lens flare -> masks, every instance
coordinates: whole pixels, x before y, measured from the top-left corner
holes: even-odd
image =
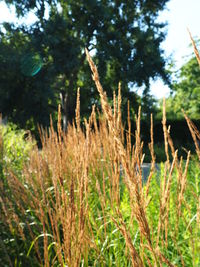
[[[41,69],[43,65],[43,61],[40,55],[36,53],[31,53],[24,55],[21,60],[20,68],[23,75],[31,77],[37,74]]]

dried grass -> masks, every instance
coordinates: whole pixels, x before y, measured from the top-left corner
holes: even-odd
[[[194,40],[190,31],[189,30],[188,28],[188,32],[191,40],[195,55],[199,64],[200,67],[200,57],[199,52],[197,48]]]
[[[43,241],[42,250],[39,242],[34,243],[35,254],[40,264],[46,266],[64,265],[75,267],[87,265],[87,261],[91,253],[95,254],[95,262],[100,261],[102,266],[106,266],[105,258],[98,243],[105,244],[110,230],[111,225],[115,225],[123,237],[132,266],[175,266],[167,257],[165,252],[169,246],[169,239],[176,247],[184,267],[184,259],[181,254],[181,250],[177,244],[178,240],[179,222],[185,220],[181,209],[186,206],[185,195],[187,187],[187,175],[190,159],[190,151],[184,168],[170,136],[170,130],[167,126],[165,110],[165,100],[163,106],[163,127],[166,158],[163,177],[160,178],[158,221],[152,222],[149,212],[153,195],[151,195],[155,181],[155,161],[153,129],[153,116],[151,116],[150,142],[149,147],[152,159],[150,173],[145,186],[142,177],[142,166],[144,158],[140,130],[141,109],[139,109],[136,119],[136,130],[134,135],[131,132],[130,108],[128,104],[128,131],[124,130],[121,113],[121,84],[119,84],[117,97],[113,92],[113,109],[109,106],[106,94],[101,85],[97,69],[87,50],[86,51],[87,57],[100,98],[103,113],[97,122],[94,105],[90,118],[84,121],[83,126],[80,122],[80,90],[77,91],[77,101],[75,115],[75,123],[67,127],[67,132],[63,131],[61,125],[61,110],[59,105],[57,131],[53,127],[52,119],[49,130],[40,129],[42,145],[41,151],[36,147],[31,151],[30,160],[24,167],[22,179],[18,179],[11,171],[7,177],[9,188],[12,192],[14,197],[14,205],[10,198],[3,194],[0,199],[3,210],[4,221],[9,225],[11,232],[15,227],[22,238],[26,238],[24,230],[21,226],[21,219],[25,220],[31,240],[36,240],[38,233],[43,234]],[[130,219],[129,224],[123,213],[122,198],[122,183],[128,193],[130,212],[129,210]],[[200,136],[198,131],[186,115],[186,120],[191,131],[196,147],[198,156],[200,154],[197,140]],[[20,218],[19,214],[26,214],[27,210],[32,210],[36,223],[34,232],[30,226],[31,222],[28,216]],[[177,200],[174,211],[170,209],[174,184],[177,184]],[[170,226],[170,217],[175,213],[177,217],[175,230]],[[200,218],[200,198],[196,195],[197,199],[197,222]],[[133,233],[138,238],[137,242],[133,242]],[[169,147],[173,158],[170,164]],[[50,253],[49,245],[55,253]],[[95,200],[99,202],[92,206]],[[126,135],[126,142],[123,140]],[[134,137],[134,144],[131,143]],[[189,225],[188,229],[192,231]]]

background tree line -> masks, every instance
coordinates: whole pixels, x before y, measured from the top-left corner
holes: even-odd
[[[183,115],[182,108],[186,111],[188,115],[191,119],[200,120],[200,69],[196,57],[193,55],[188,58],[186,62],[178,71],[176,75],[177,76],[175,80],[171,85],[171,94],[166,102],[167,108],[167,114],[168,118],[173,119],[179,120],[183,119]],[[199,43],[198,41],[195,43]],[[191,50],[192,52],[192,47]]]
[[[77,88],[81,87],[81,115],[87,117],[90,113],[93,104],[99,105],[99,97],[91,77],[91,73],[85,58],[84,48],[87,47],[93,55],[95,63],[97,64],[102,83],[110,99],[112,99],[113,91],[117,89],[118,83],[122,82],[123,109],[124,117],[126,117],[127,107],[127,102],[129,99],[132,113],[137,110],[138,106],[142,105],[143,118],[148,120],[150,112],[154,112],[156,118],[160,120],[162,110],[150,93],[150,80],[161,77],[165,83],[170,85],[172,93],[167,100],[167,110],[169,119],[181,119],[181,108],[185,109],[192,118],[199,119],[199,68],[194,56],[180,69],[176,81],[171,81],[169,72],[166,68],[168,61],[164,56],[161,44],[165,37],[165,24],[157,21],[159,12],[163,10],[168,0],[139,0],[131,1],[105,0],[101,1],[95,0],[74,1],[52,0],[29,0],[25,1],[13,0],[4,0],[9,5],[14,5],[19,19],[25,16],[30,12],[34,12],[37,17],[37,21],[30,25],[3,23],[0,29],[0,112],[11,121],[23,128],[28,129],[35,133],[37,132],[37,124],[48,126],[50,113],[55,117],[58,103],[62,104],[64,123],[73,122]],[[36,75],[32,75],[39,62],[32,55],[38,56],[42,62],[42,68]],[[143,88],[142,98],[137,93],[138,87]]]
[[[94,55],[94,59],[100,73],[101,81],[107,92],[108,97],[112,97],[113,91],[117,89],[118,82],[122,81],[123,106],[125,111],[128,99],[133,108],[137,109],[142,102],[144,115],[153,111],[153,103],[149,88],[150,79],[161,77],[167,84],[169,80],[168,74],[165,68],[166,62],[160,45],[165,37],[164,28],[165,24],[156,22],[159,12],[163,10],[168,0],[139,0],[131,1],[105,0],[101,1],[95,0],[74,1],[37,0],[33,1],[5,0],[8,5],[15,5],[17,18],[23,17],[31,11],[35,13],[38,19],[33,25],[16,25],[4,23],[0,33],[0,69],[1,73],[0,84],[0,112],[10,120],[25,128],[34,130],[37,124],[48,125],[50,114],[55,114],[58,102],[62,102],[63,113],[66,121],[71,122],[74,115],[77,86],[81,88],[81,114],[86,117],[90,112],[93,104],[98,105],[98,96],[92,80],[90,71],[85,58],[84,48],[87,47]],[[23,56],[31,54],[39,54],[43,62],[43,67],[35,76],[25,75],[22,69]],[[137,94],[135,88],[144,86],[142,100]],[[23,67],[30,70],[34,62],[29,60]],[[49,17],[44,17],[46,9]]]

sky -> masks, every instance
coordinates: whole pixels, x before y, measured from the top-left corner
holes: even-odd
[[[187,61],[187,57],[193,53],[192,47],[190,47],[190,41],[188,33],[186,28],[189,28],[191,33],[194,38],[200,38],[200,0],[170,0],[166,6],[166,9],[160,13],[159,17],[159,21],[166,22],[168,23],[167,29],[167,33],[166,38],[162,45],[163,50],[164,49],[166,57],[172,56],[175,64],[175,69],[179,68]],[[160,98],[169,96],[170,89],[166,86],[163,83],[159,78],[158,80],[151,83],[151,92],[156,98]],[[0,0],[0,23],[5,21],[19,23],[15,15],[14,8],[8,9],[4,2]],[[34,13],[30,13],[28,17],[22,21],[28,23],[33,23],[36,19]],[[140,93],[140,90],[137,92]]]
[[[160,14],[159,21],[165,21],[168,23],[167,30],[168,30],[165,41],[163,42],[162,47],[165,51],[165,55],[168,56],[172,55],[175,65],[176,70],[180,68],[183,64],[187,62],[188,56],[192,56],[193,50],[190,44],[190,40],[187,28],[189,29],[194,39],[200,39],[200,0],[170,0],[167,5],[167,9]],[[170,91],[168,87],[163,84],[161,80],[159,80],[151,85],[151,90],[152,94],[158,98],[166,97],[169,96]]]

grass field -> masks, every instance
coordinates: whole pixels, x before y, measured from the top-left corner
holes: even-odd
[[[106,95],[100,83],[97,70],[90,56],[86,50],[88,61],[90,65],[95,83],[101,99],[102,111],[97,121],[96,117],[95,106],[89,120],[84,120],[84,128],[80,123],[80,98],[79,90],[77,96],[76,119],[74,124],[68,127],[67,133],[63,132],[61,126],[61,114],[59,108],[57,131],[51,126],[48,131],[41,129],[42,150],[39,150],[29,139],[26,154],[22,148],[18,148],[18,154],[13,156],[12,149],[15,145],[9,146],[9,155],[13,157],[11,162],[7,160],[6,140],[2,132],[0,141],[1,155],[0,161],[1,165],[0,196],[1,209],[0,226],[0,256],[3,266],[117,266],[200,266],[200,170],[199,166],[200,152],[197,142],[200,138],[199,132],[187,116],[185,116],[196,146],[197,156],[191,156],[189,150],[186,162],[178,157],[177,151],[170,136],[170,130],[166,127],[165,104],[163,110],[163,132],[165,148],[166,161],[161,163],[159,175],[155,172],[156,159],[154,153],[153,128],[153,117],[151,117],[151,128],[149,132],[151,139],[149,146],[151,154],[151,170],[146,182],[142,180],[142,166],[144,158],[142,141],[140,137],[140,108],[136,117],[136,131],[132,133],[129,113],[128,117],[128,131],[124,130],[121,118],[121,89],[119,84],[118,95],[113,96],[113,107],[109,106]],[[134,143],[132,143],[131,135],[134,135]],[[174,159],[169,161],[169,155]]]

